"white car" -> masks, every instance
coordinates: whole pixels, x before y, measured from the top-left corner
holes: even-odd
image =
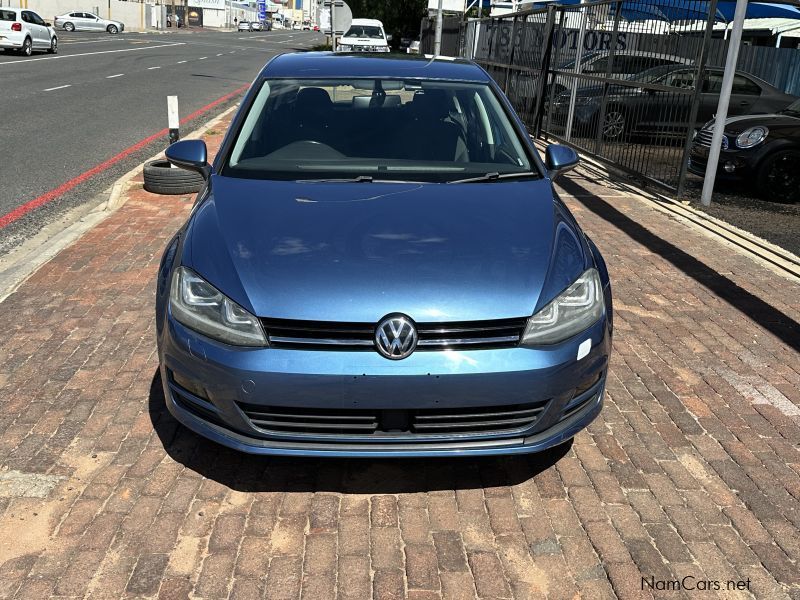
[[[75,31],[105,31],[111,34],[117,34],[125,29],[124,23],[114,20],[104,19],[92,13],[74,11],[56,17],[54,23],[56,28],[63,29],[68,32]]]
[[[259,21],[254,21],[250,23],[250,27],[251,31],[261,31],[263,30],[263,26],[261,22]]]
[[[252,31],[251,25],[250,22],[246,21],[239,21],[238,24],[238,31],[248,31],[246,32]]]
[[[350,28],[339,41],[336,50],[339,52],[391,52],[382,22],[374,19],[353,19]]]
[[[1,7],[0,12],[0,49],[7,50],[15,50],[29,57],[33,51],[45,51],[55,54],[58,50],[58,38],[54,29],[50,23],[46,23],[36,12],[26,9]]]

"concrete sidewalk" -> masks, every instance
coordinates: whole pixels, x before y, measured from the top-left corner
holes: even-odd
[[[607,258],[615,291],[615,339],[606,406],[600,418],[565,451],[526,458],[473,460],[371,461],[266,459],[237,454],[205,441],[177,425],[167,412],[155,369],[154,277],[162,249],[191,209],[192,198],[150,196],[135,181],[123,207],[41,268],[0,305],[0,516],[0,597],[195,598],[555,598],[721,597],[800,598],[800,298],[797,281],[780,276],[744,254],[656,210],[640,199],[584,168],[562,181],[562,196]],[[213,152],[221,137],[207,138]]]

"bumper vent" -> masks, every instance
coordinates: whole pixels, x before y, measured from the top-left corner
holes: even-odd
[[[374,349],[375,324],[367,323],[325,322],[271,319],[260,319],[272,347],[285,349],[369,351]],[[419,339],[416,351],[455,349],[481,349],[514,347],[518,344],[527,322],[527,318],[498,320],[440,323],[416,323]]]
[[[493,434],[512,434],[525,432],[534,426],[547,404],[547,402],[534,404],[439,409],[393,410],[335,410],[311,408],[262,406],[237,403],[254,427],[266,433],[294,434],[301,437],[320,436],[394,437],[413,441],[417,438],[435,435],[458,435],[463,436]]]

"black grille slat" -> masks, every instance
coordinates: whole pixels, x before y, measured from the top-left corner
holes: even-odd
[[[514,411],[507,411],[480,413],[460,414],[455,414],[451,413],[438,415],[417,415],[416,420],[421,421],[448,420],[453,419],[479,419],[501,417],[515,415],[525,415],[529,414],[534,415],[542,411],[541,407],[524,410]]]
[[[412,440],[419,436],[451,433],[460,435],[521,432],[529,429],[535,424],[547,403],[456,408],[412,409],[407,410],[397,409],[331,409],[265,406],[237,403],[245,415],[255,427],[267,433],[271,432],[304,436],[346,434],[357,437],[396,436]]]
[[[265,429],[290,429],[305,430],[309,429],[342,431],[340,430],[365,430],[371,432],[377,430],[377,422],[373,421],[368,423],[349,423],[343,422],[325,423],[321,422],[311,423],[307,422],[279,421],[252,419],[251,417],[251,422],[256,426]]]
[[[368,351],[374,351],[374,334],[376,323],[330,322],[262,318],[261,321],[272,347],[288,349]],[[497,320],[438,323],[416,323],[419,341],[416,351],[429,351],[460,348],[471,349],[508,348],[518,344],[527,322],[527,318]]]
[[[489,429],[502,429],[513,425],[516,426],[532,423],[535,419],[528,417],[521,418],[484,421],[450,422],[434,423],[415,423],[413,428],[417,431],[427,431],[440,430],[444,431],[453,430],[479,428],[484,430]]]

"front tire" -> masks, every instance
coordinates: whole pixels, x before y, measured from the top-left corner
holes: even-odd
[[[112,24],[107,27],[107,32],[110,34],[114,35],[118,33],[119,32],[118,27]]]
[[[774,202],[793,203],[800,202],[800,150],[784,150],[773,154],[764,159],[758,170],[758,188],[763,199]]]
[[[73,23],[69,22],[68,22],[64,24],[63,29],[68,32],[72,32],[75,31],[75,27]]]
[[[48,53],[53,54],[57,54],[58,52],[58,42],[56,37],[51,38],[51,45],[49,49],[48,48]]]

